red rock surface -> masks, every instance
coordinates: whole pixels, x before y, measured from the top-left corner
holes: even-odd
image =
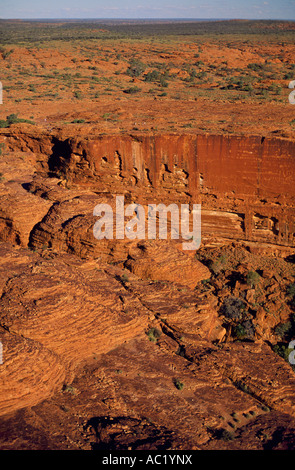
[[[119,87],[95,101],[89,93],[83,102],[73,99],[71,89],[65,89],[61,99],[49,100],[41,94],[47,86],[38,82],[42,75],[35,76],[41,95],[26,103],[20,89],[15,92],[16,101],[3,103],[3,113],[22,112],[28,119],[32,113],[37,124],[21,123],[0,130],[0,284],[1,306],[0,339],[3,346],[3,362],[0,366],[1,449],[149,449],[294,449],[295,411],[294,404],[295,374],[288,360],[288,343],[294,333],[295,229],[294,225],[295,175],[293,112],[282,99],[259,102],[257,97],[236,101],[222,97],[217,102],[205,96],[193,97],[197,90],[205,92],[207,84],[195,84],[187,88],[189,72],[184,70],[182,60],[195,60],[197,52],[207,65],[234,67],[245,68],[255,62],[267,65],[261,54],[272,55],[273,66],[284,69],[294,54],[294,45],[288,42],[280,56],[277,44],[228,43],[231,54],[217,40],[209,44],[182,43],[174,43],[153,57],[165,65],[172,59],[170,90],[187,94],[185,99],[144,95],[151,85],[142,78],[120,77],[126,86],[143,86],[143,95],[127,97]],[[117,195],[124,196],[125,204],[141,203],[147,215],[148,204],[202,204],[202,244],[197,251],[185,251],[180,240],[109,239],[99,240],[93,234],[95,205],[106,202],[115,211]],[[75,68],[91,78],[94,66],[108,81],[128,59],[117,57],[117,65],[103,56],[86,58],[84,50],[62,49],[15,48],[6,59],[1,51],[0,60],[7,74],[13,69]],[[112,51],[130,58],[134,51],[149,55],[151,45],[117,44]],[[217,75],[210,82],[210,91],[218,92]],[[73,120],[83,118],[86,122],[81,125]]]

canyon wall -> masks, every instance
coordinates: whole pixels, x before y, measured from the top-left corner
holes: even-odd
[[[105,136],[81,135],[77,137],[50,135],[7,134],[3,132],[1,140],[6,143],[8,149],[34,152],[38,157],[42,170],[65,179],[69,188],[87,189],[95,193],[124,194],[127,202],[147,203],[202,203],[202,231],[203,237],[238,239],[253,242],[268,243],[280,246],[295,246],[294,208],[295,194],[295,141],[278,138],[266,138],[258,136],[196,134],[136,135],[113,135]]]

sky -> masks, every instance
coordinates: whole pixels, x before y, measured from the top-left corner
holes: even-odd
[[[28,18],[124,18],[134,19],[141,18],[186,18],[192,19],[196,18],[241,19],[284,19],[295,20],[295,0],[175,0],[53,0],[0,0],[0,19],[11,18],[23,19]]]

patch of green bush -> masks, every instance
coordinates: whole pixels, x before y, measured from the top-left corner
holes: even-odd
[[[155,70],[148,72],[145,76],[144,80],[148,82],[153,82],[159,80],[159,79],[161,75],[159,71]]]
[[[176,379],[175,381],[174,379],[174,383],[175,387],[179,390],[182,390],[184,387],[184,383],[182,382],[178,379]]]
[[[155,342],[160,338],[161,334],[162,334],[160,330],[154,327],[148,330],[147,335],[150,341]]]
[[[253,324],[251,320],[247,320],[234,326],[232,333],[235,338],[240,340],[245,339],[253,339],[255,334],[255,329]]]
[[[33,125],[36,123],[30,120],[24,119],[22,119],[17,117],[17,114],[11,114],[6,117],[6,120],[0,120],[0,128],[7,128],[11,126],[12,124],[21,123],[28,123]]]
[[[222,428],[216,431],[216,437],[219,439],[226,441],[230,441],[234,439],[234,434],[231,432],[223,428]]]
[[[278,343],[272,347],[273,351],[281,357],[288,363],[289,363],[289,354],[294,350],[288,347],[288,344]],[[292,367],[295,372],[295,367],[293,364]]]
[[[292,314],[290,320],[284,323],[280,323],[275,329],[275,333],[280,336],[283,340],[287,341],[293,339],[293,336],[295,336],[295,314]]]
[[[135,86],[124,90],[124,93],[129,94],[135,94],[141,91],[141,89],[139,87]]]
[[[226,297],[221,307],[221,312],[226,318],[234,320],[238,320],[242,318],[245,310],[246,308],[246,304],[239,298],[232,296]]]
[[[146,67],[140,60],[134,58],[130,60],[129,65],[126,71],[126,73],[128,76],[135,77],[139,77],[145,71]]]
[[[246,280],[247,284],[252,288],[254,287],[260,282],[261,278],[257,271],[250,271],[247,273]]]

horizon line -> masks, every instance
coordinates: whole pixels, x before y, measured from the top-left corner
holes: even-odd
[[[71,18],[57,17],[37,17],[31,18],[27,17],[17,18],[1,18],[0,16],[0,21],[13,21],[17,20],[32,21],[36,21],[40,20],[45,21],[49,20],[50,21],[102,21],[106,20],[111,21],[170,21],[211,21],[280,21],[295,22],[295,17],[294,19],[286,18],[241,18],[237,17],[217,18],[211,17],[205,18],[201,18],[169,17],[158,18],[146,17],[139,17],[135,18],[129,17],[123,18],[125,17],[75,17]]]

